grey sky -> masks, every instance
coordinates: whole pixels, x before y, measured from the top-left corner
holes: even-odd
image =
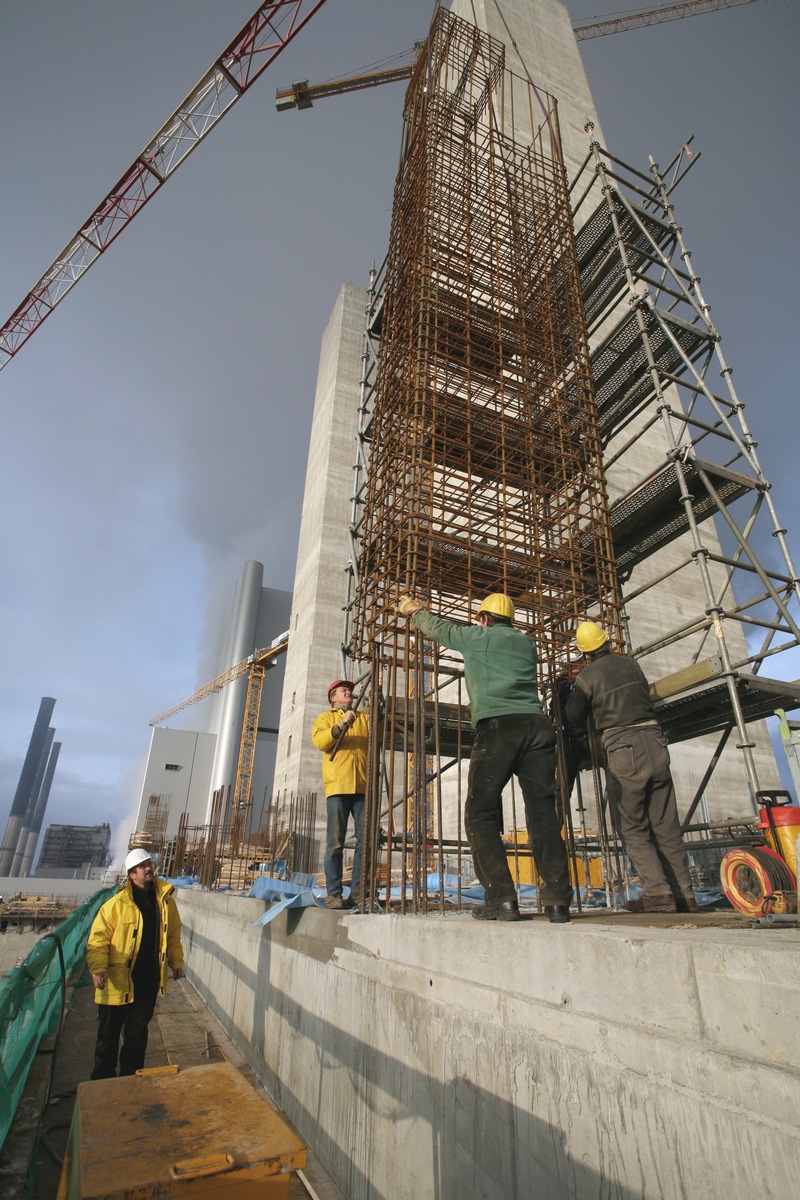
[[[310,112],[276,114],[274,89],[297,78],[330,79],[399,53],[426,36],[433,0],[329,0],[308,26],[225,118],[0,375],[3,436],[0,513],[3,569],[0,659],[0,824],[4,824],[41,695],[58,697],[54,720],[63,745],[46,821],[125,821],[138,795],[150,717],[190,692],[212,672],[216,648],[208,636],[246,558],[262,560],[267,586],[291,589],[320,336],[342,279],[364,284],[371,262],[385,252],[401,128],[402,84],[319,102]],[[583,43],[583,56],[610,148],[645,169],[649,152],[664,163],[690,133],[703,157],[678,191],[675,203],[750,419],[796,555],[795,280],[797,276],[795,119],[799,98],[800,19],[789,0],[772,1]],[[255,0],[6,0],[0,11],[0,149],[4,246],[0,306],[3,321],[255,8]],[[574,20],[611,10],[602,0],[568,0]]]

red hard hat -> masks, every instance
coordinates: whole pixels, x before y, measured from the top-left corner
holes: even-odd
[[[327,693],[328,700],[330,703],[331,694],[335,689],[341,686],[346,686],[353,690],[355,685],[350,681],[346,679],[336,679],[329,685]]]

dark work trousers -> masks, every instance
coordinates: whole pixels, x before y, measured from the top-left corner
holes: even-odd
[[[635,726],[604,734],[603,741],[607,756],[609,776],[609,798],[617,829],[648,897],[694,898],[691,879],[685,857],[673,782],[671,775],[668,742],[657,723]]]
[[[590,744],[587,735],[573,736],[565,734],[563,739],[565,776],[564,781],[565,787],[564,794],[568,803],[571,797],[578,773],[583,770],[591,770],[593,766]]]
[[[555,805],[555,732],[549,719],[541,714],[510,714],[479,721],[470,760],[468,790],[465,808],[465,824],[477,877],[483,886],[487,903],[498,903],[515,898],[515,887],[502,841],[503,823],[502,791],[514,774],[518,779],[523,797],[529,842],[542,883],[542,899],[545,904],[570,905],[573,893],[569,878],[568,860]]]
[[[360,887],[364,804],[365,798],[363,794],[341,794],[327,797],[326,803],[327,819],[327,833],[324,866],[327,894],[331,896],[342,895],[343,851],[349,816],[353,818],[355,846],[351,884],[351,891],[359,892]]]
[[[98,1028],[94,1067],[90,1078],[94,1080],[114,1077],[117,1073],[117,1063],[119,1058],[119,1076],[132,1075],[143,1067],[148,1040],[148,1026],[154,1011],[159,984],[155,983],[150,987],[137,989],[135,1001],[125,1005],[98,1005]],[[122,1033],[122,1047],[120,1051],[120,1037]]]

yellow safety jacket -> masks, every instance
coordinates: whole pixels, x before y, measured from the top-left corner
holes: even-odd
[[[333,727],[339,722],[346,710],[334,709],[322,712],[316,719],[312,729],[312,739],[316,748],[322,752],[322,777],[326,796],[364,794],[366,787],[366,769],[369,733],[369,716],[365,713],[358,713],[354,723],[344,736],[332,762],[329,756],[336,743],[336,737],[332,732]]]
[[[134,999],[132,970],[138,956],[143,924],[142,914],[133,897],[133,885],[129,878],[124,889],[102,905],[91,927],[87,945],[87,964],[90,975],[106,972],[106,988],[95,990],[95,1002],[99,1004],[120,1005],[132,1003]],[[154,878],[159,913],[158,958],[160,970],[160,996],[165,994],[169,968],[182,968],[184,962],[181,941],[181,923],[172,885],[162,879]]]

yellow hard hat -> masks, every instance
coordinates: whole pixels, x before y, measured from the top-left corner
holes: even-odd
[[[608,641],[608,635],[598,623],[591,621],[585,621],[578,625],[575,635],[577,646],[584,654],[591,653],[597,650]]]
[[[496,616],[508,619],[513,621],[515,614],[515,608],[513,603],[508,595],[500,593],[493,593],[485,598],[478,609],[478,615],[483,612],[486,612]]]

